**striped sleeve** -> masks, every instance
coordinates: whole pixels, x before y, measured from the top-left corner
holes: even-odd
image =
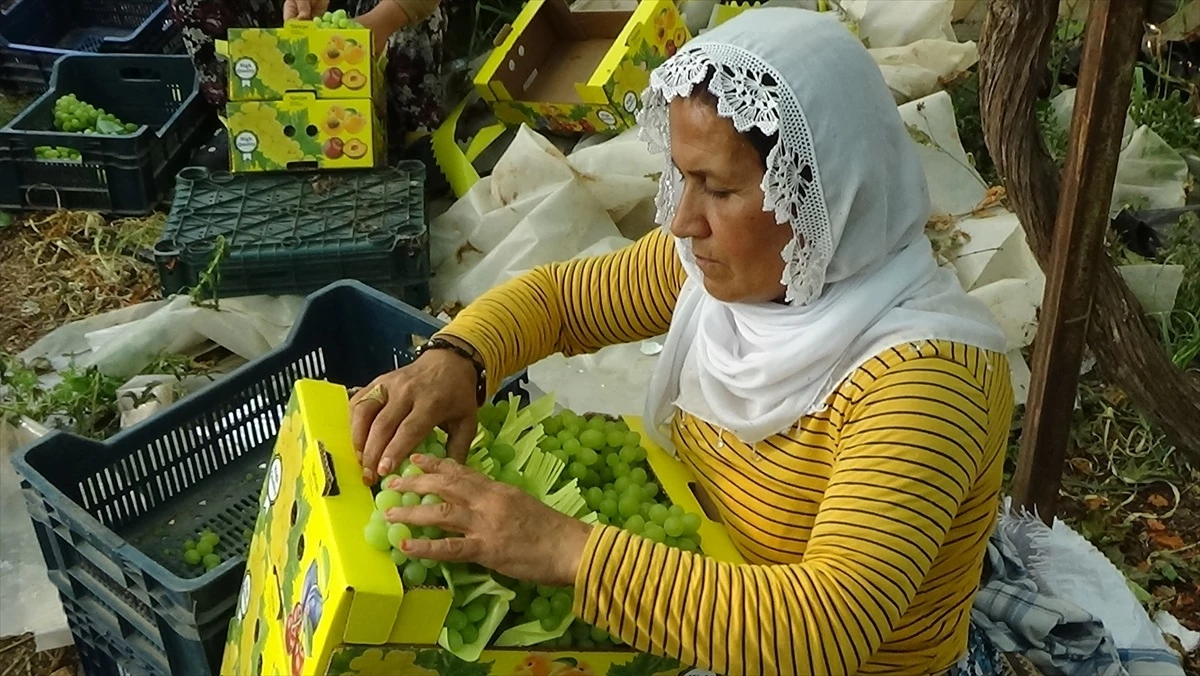
[[[480,354],[489,375],[489,392],[494,392],[504,378],[549,355],[560,352],[569,356],[594,352],[606,346],[652,338],[666,333],[685,274],[675,251],[673,238],[659,227],[630,246],[605,255],[539,267],[485,293],[464,310],[440,333],[470,343]]]
[[[576,615],[640,649],[723,674],[855,674],[890,636],[921,586],[963,501],[980,474],[990,429],[988,403],[984,392],[968,369],[947,359],[931,358],[908,361],[860,379],[866,387],[841,404],[843,419],[832,470],[802,562],[794,565],[730,565],[673,549],[611,527],[597,528],[589,541],[576,581]]]

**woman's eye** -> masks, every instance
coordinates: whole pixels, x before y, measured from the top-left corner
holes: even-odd
[[[719,199],[717,200],[728,198],[732,193],[731,191],[723,190],[712,189],[706,187],[705,189],[707,193],[715,199]]]

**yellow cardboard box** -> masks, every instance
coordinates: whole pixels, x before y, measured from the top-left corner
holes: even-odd
[[[403,590],[398,570],[389,557],[369,547],[362,533],[375,507],[371,490],[360,482],[360,470],[351,445],[347,391],[343,387],[320,381],[299,381],[285,411],[274,452],[270,460],[245,574],[229,632],[220,674],[242,676],[327,675],[530,676],[648,676],[686,672],[673,660],[626,651],[573,651],[556,653],[530,648],[487,649],[476,663],[465,663],[435,645],[453,598],[448,589]],[[673,502],[701,514],[685,468],[663,450],[646,446],[653,471]],[[705,519],[701,530],[706,555],[741,564],[741,557],[720,525]]]
[[[225,50],[229,67],[228,85],[230,101],[262,101],[283,99],[287,93],[310,92],[323,99],[371,99],[382,87],[382,78],[373,55],[371,31],[365,28],[348,28],[342,29],[316,28],[311,21],[291,21],[281,28],[264,29],[260,28],[230,29]]]
[[[491,105],[497,118],[509,124],[525,123],[540,130],[559,132],[621,131],[636,124],[635,115],[641,105],[640,96],[649,83],[649,74],[691,37],[674,0],[642,0],[634,10],[591,10],[571,11],[564,0],[530,0],[521,11],[504,40],[495,49],[474,80],[477,92]]]
[[[230,164],[232,172],[251,172],[317,168],[334,169],[370,168],[383,165],[386,152],[385,127],[370,99],[335,100],[317,99],[310,94],[288,94],[282,100],[231,102],[227,104],[226,117],[230,141]]]

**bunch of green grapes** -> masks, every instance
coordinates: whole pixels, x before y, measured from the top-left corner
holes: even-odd
[[[114,115],[80,100],[73,94],[68,94],[56,99],[54,106],[54,127],[61,131],[97,135],[125,135],[137,131],[138,125],[131,123],[123,123]]]
[[[38,159],[52,161],[71,161],[78,162],[82,161],[82,154],[77,150],[72,148],[52,146],[39,146],[35,148],[35,157]]]
[[[561,625],[572,612],[573,600],[573,589],[549,587],[518,581],[515,588],[516,597],[510,603],[510,611],[518,624],[538,622],[543,630],[552,631]],[[575,618],[567,632],[557,638],[546,641],[540,644],[549,649],[564,649],[574,647],[585,649],[602,649],[622,645],[619,638],[610,636],[604,631]]]
[[[361,24],[352,18],[348,16],[345,10],[340,9],[332,12],[327,12],[322,15],[314,16],[312,20],[315,27],[325,29],[335,29],[364,28]]]
[[[653,541],[693,552],[700,550],[699,515],[687,513],[681,506],[671,504],[652,477],[640,435],[630,430],[625,423],[609,421],[598,415],[586,419],[569,410],[542,422],[547,436],[538,444],[541,449],[551,453],[568,465],[561,482],[576,480],[583,491],[588,507],[597,513],[601,523],[619,526]]]
[[[410,559],[402,550],[404,541],[415,538],[440,539],[447,535],[437,526],[420,527],[399,523],[389,523],[386,518],[386,511],[403,506],[430,505],[442,503],[441,498],[434,494],[401,493],[390,488],[396,479],[420,475],[424,471],[406,459],[397,474],[389,475],[380,482],[379,489],[375,496],[375,509],[364,531],[364,536],[370,545],[382,552],[389,553],[393,561],[401,571],[401,576],[404,586],[409,589],[437,583],[442,574],[439,563],[429,559]],[[442,458],[446,457],[446,448],[435,433],[419,445],[415,452]]]
[[[209,529],[205,529],[199,533],[196,539],[189,539],[184,544],[184,561],[190,566],[202,566],[206,571],[214,569],[221,563],[221,557],[214,552],[220,539],[216,533]]]
[[[447,642],[451,651],[456,651],[464,645],[472,644],[479,638],[479,634],[488,612],[488,607],[486,599],[481,597],[468,602],[458,593],[455,597],[453,606],[447,615],[443,626],[447,629]]]

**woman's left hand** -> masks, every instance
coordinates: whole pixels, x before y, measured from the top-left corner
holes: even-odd
[[[405,541],[402,552],[410,557],[449,562],[474,562],[508,577],[539,584],[562,587],[573,586],[592,526],[553,510],[519,489],[488,477],[453,461],[419,454],[411,456],[412,461],[424,474],[396,479],[387,488],[401,492],[438,495],[444,501],[438,504],[394,508],[387,513],[388,521],[419,526],[436,526],[447,532],[462,534],[437,540],[413,539]]]

